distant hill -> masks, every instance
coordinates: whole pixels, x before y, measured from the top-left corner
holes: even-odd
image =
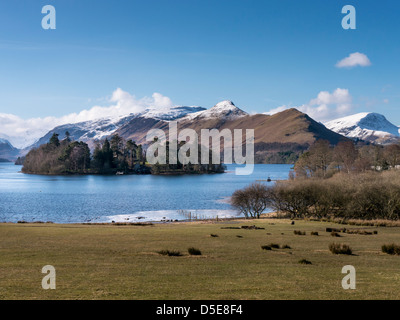
[[[16,160],[20,152],[20,150],[12,146],[12,145],[8,140],[0,138],[0,157],[3,161],[7,160],[9,161]]]

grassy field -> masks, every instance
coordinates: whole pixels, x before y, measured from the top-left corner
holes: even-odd
[[[400,299],[400,256],[391,256],[381,252],[381,245],[388,243],[400,243],[400,227],[347,227],[352,229],[377,230],[377,235],[365,235],[341,233],[342,237],[333,237],[325,231],[326,227],[344,227],[333,223],[298,221],[292,226],[289,220],[263,219],[256,221],[238,221],[211,223],[180,223],[145,226],[32,224],[0,224],[0,299]],[[341,271],[344,265],[353,265],[357,272],[357,290],[344,290],[340,284],[344,275]],[[44,265],[53,265],[56,269],[56,290],[43,290],[41,286],[42,276],[41,270]],[[333,255],[327,247],[333,242],[348,244],[353,250],[353,255]],[[159,250],[180,250],[184,255],[180,257],[171,257],[158,254]],[[262,250],[261,246],[271,244],[289,245],[291,249]],[[226,227],[240,227],[244,225],[254,225],[265,228],[257,230],[235,229],[222,229]],[[203,253],[199,256],[190,256],[186,250],[190,247],[198,248]],[[299,259],[311,260],[311,265],[298,264]],[[306,231],[306,235],[294,235],[294,230]],[[319,236],[310,236],[311,231],[319,232]]]

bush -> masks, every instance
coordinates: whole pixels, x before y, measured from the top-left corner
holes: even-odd
[[[329,250],[334,254],[339,254],[352,255],[352,250],[348,245],[342,244],[333,243],[329,245]]]
[[[188,249],[188,253],[191,255],[200,255],[202,254],[200,250],[193,247],[189,248]]]
[[[382,248],[382,252],[385,253],[392,255],[400,255],[400,246],[396,245],[393,243],[394,244],[383,245]]]
[[[302,259],[297,262],[301,264],[311,265],[312,264],[311,261],[310,261],[306,259]]]
[[[172,256],[182,256],[181,252],[179,251],[178,251],[162,250],[157,252],[161,255]]]
[[[304,232],[299,230],[294,230],[294,234],[297,235],[306,235],[306,234],[305,230]]]
[[[347,220],[361,219],[364,220],[400,220],[400,171],[391,170],[386,172],[366,172],[349,175],[344,173],[335,174],[333,177],[321,179],[315,177],[307,179],[301,178],[297,178],[293,180],[279,181],[269,190],[269,207],[277,212],[281,215],[288,215],[291,219],[300,218],[313,218],[322,219],[331,218]]]

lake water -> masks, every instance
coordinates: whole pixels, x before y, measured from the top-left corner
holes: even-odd
[[[189,213],[193,217],[203,218],[228,217],[238,215],[226,201],[234,191],[244,187],[257,180],[276,179],[287,179],[292,165],[269,165],[261,164],[255,165],[253,174],[241,176],[235,175],[234,169],[236,165],[227,165],[227,173],[219,174],[171,176],[139,175],[107,176],[55,176],[31,175],[20,173],[21,167],[10,163],[0,163],[0,221],[16,222],[20,220],[31,221],[51,221],[56,223],[99,222],[124,221],[126,222],[172,220],[181,220],[188,219]],[[274,182],[263,182],[269,184]]]

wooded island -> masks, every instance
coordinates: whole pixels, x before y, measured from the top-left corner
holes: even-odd
[[[176,164],[161,164],[157,163],[153,165],[147,163],[145,153],[142,146],[137,144],[131,140],[126,141],[117,134],[113,135],[108,141],[107,137],[103,142],[97,142],[92,155],[88,145],[84,142],[72,141],[67,131],[64,139],[60,140],[58,134],[54,133],[50,139],[49,142],[29,151],[23,162],[22,172],[30,174],[64,175],[73,174],[184,174],[223,173],[226,167],[222,164],[183,164],[179,162]],[[168,142],[167,144],[167,160],[168,158]]]

